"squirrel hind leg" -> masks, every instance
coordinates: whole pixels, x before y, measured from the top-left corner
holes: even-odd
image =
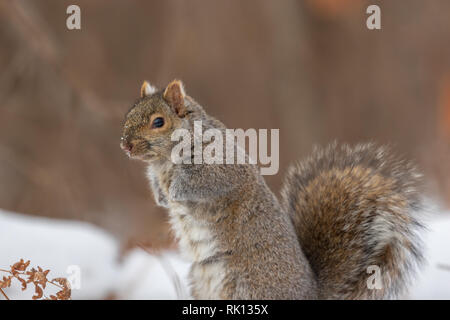
[[[320,297],[335,299],[374,299],[394,298],[403,293],[409,281],[422,261],[422,247],[419,235],[422,228],[420,220],[421,199],[419,190],[420,176],[412,164],[395,156],[385,147],[378,147],[373,144],[363,144],[352,147],[335,143],[323,149],[316,148],[310,158],[290,168],[282,191],[283,205],[290,215],[303,250],[317,276]]]

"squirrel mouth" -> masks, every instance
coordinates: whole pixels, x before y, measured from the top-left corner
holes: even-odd
[[[156,154],[150,152],[140,153],[133,152],[129,151],[131,152],[126,152],[126,153],[129,158],[144,161],[148,161],[153,159],[156,158]]]
[[[128,142],[128,141],[123,138],[122,137],[122,142],[121,140],[120,146],[125,153],[129,158],[134,159],[146,161],[150,160],[156,157],[158,155],[157,154],[149,150],[143,151],[146,149],[150,149],[151,145],[149,142],[145,141],[146,145],[147,146],[143,148],[142,141],[137,143]]]

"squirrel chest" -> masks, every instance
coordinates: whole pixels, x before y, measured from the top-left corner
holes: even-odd
[[[195,218],[190,211],[191,209],[179,203],[173,202],[170,205],[170,220],[172,228],[179,242],[181,251],[188,259],[192,261],[192,264],[189,276],[192,289],[191,291],[195,299],[221,299],[220,293],[222,292],[223,281],[225,272],[224,262],[219,260],[215,261],[214,257],[219,254],[217,243],[210,227],[208,223]]]

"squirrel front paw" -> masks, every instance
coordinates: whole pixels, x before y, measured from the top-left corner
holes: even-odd
[[[159,180],[150,168],[149,167],[148,174],[155,201],[159,206],[167,208],[169,207],[167,196],[165,192],[163,190],[159,181]]]
[[[158,205],[162,207],[169,208],[168,200],[166,196],[160,188],[154,188],[153,190],[155,201]]]

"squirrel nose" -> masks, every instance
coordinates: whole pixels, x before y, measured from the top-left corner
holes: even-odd
[[[122,140],[121,144],[120,145],[123,150],[127,153],[129,154],[132,150],[133,149],[133,145],[132,143],[125,140]]]

